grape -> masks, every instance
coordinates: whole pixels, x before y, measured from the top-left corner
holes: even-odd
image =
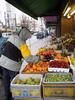
[[[72,81],[72,79],[71,74],[64,74],[56,73],[52,73],[54,74],[50,74],[46,75],[45,80],[45,82],[68,82]]]

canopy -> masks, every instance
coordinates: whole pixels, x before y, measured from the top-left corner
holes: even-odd
[[[65,6],[69,0],[5,0],[8,2],[22,11],[27,14],[36,19],[38,18],[36,17],[50,16],[54,16],[52,15],[56,16],[54,15],[60,15],[62,12]]]

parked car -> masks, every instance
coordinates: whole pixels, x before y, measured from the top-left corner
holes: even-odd
[[[13,32],[4,32],[3,34],[2,32],[2,37],[8,38],[12,33]]]
[[[48,36],[49,35],[47,31],[43,32],[40,32],[36,34],[37,38],[38,39],[42,39]]]

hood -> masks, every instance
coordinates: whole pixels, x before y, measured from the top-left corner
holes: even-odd
[[[20,32],[19,35],[19,36],[21,39],[21,40],[25,41],[29,38],[31,37],[31,32],[25,27],[23,27]]]

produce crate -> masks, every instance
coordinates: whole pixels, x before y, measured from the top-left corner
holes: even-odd
[[[38,63],[37,64],[31,64],[31,63],[28,63],[24,61],[22,64],[20,72],[21,74],[43,74],[48,72],[48,62],[44,62],[44,63],[41,61],[41,64],[39,66]],[[40,63],[40,62],[39,63]]]
[[[51,72],[64,72],[68,73],[70,69],[71,68],[50,68],[49,66],[48,71]]]
[[[43,80],[43,86],[42,84],[43,88],[43,96],[44,100],[47,100],[47,98],[54,97],[75,97],[75,82],[72,78],[73,81],[63,82],[45,82],[45,79],[46,75],[51,74],[57,74],[55,73],[48,73],[46,74],[45,75],[45,76]],[[69,74],[71,73],[58,73],[61,74],[65,74],[63,75]],[[48,100],[49,100],[49,99],[48,98]]]
[[[38,98],[41,98],[41,89],[42,75],[40,74],[34,74],[36,75],[32,74],[19,74],[12,80],[11,85],[11,89],[12,95],[15,99],[28,98],[36,98],[34,99]],[[17,83],[17,84],[15,83],[19,81],[17,80],[24,80],[29,79],[27,78],[40,79],[40,83],[38,85],[36,84],[32,85],[28,84],[25,84],[21,83],[23,84]],[[26,82],[27,81],[25,81],[25,82]]]
[[[49,72],[65,72],[68,73],[70,69],[70,65],[68,64],[68,66],[66,67],[64,66],[64,67],[60,64],[60,66],[59,67],[57,66],[57,67],[55,67],[55,63],[52,66],[49,65],[48,70]],[[55,61],[55,62],[60,62],[59,60],[51,60],[50,63]],[[62,61],[61,62],[63,63]],[[66,62],[65,62],[66,63]],[[65,68],[64,67],[65,67]]]

